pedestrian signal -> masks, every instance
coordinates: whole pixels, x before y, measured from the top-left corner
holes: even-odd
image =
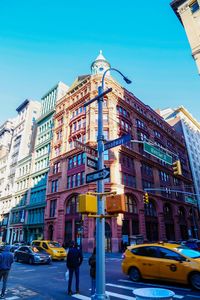
[[[149,204],[149,197],[147,192],[146,192],[143,197],[143,200],[145,204]]]
[[[114,195],[106,196],[106,209],[107,213],[114,214],[120,213],[124,213],[126,211],[125,206],[125,195],[123,194],[116,194],[118,195]]]
[[[84,194],[80,194],[79,196],[78,194],[78,212],[83,214],[96,213],[97,213],[97,197],[93,195]]]
[[[173,175],[176,175],[174,176],[178,175],[182,175],[181,163],[180,160],[178,160],[174,162],[172,168],[173,166]]]

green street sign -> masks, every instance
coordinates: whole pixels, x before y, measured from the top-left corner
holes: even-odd
[[[197,205],[197,200],[193,197],[189,196],[185,196],[185,202],[188,203],[195,205]]]
[[[168,164],[172,165],[172,156],[169,155],[161,150],[156,148],[156,147],[149,144],[145,142],[144,143],[144,151],[157,158],[163,161]]]

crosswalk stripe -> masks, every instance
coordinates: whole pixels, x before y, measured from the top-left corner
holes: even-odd
[[[83,295],[78,294],[74,294],[73,296],[72,294],[72,297],[82,300],[90,300],[91,298],[92,297],[88,297]]]
[[[6,297],[5,300],[14,300],[19,299],[21,298],[17,296],[13,296],[11,297]]]
[[[132,290],[132,292],[135,288],[127,286],[118,285],[109,283],[105,284],[108,286],[119,288],[128,290]],[[174,298],[181,299],[185,296],[179,295],[175,295]]]
[[[191,289],[187,288],[178,287],[174,286],[162,285],[154,284],[138,282],[133,282],[129,280],[121,279],[117,280],[121,282],[126,282],[130,284],[131,283],[137,285],[143,285],[147,286],[145,285],[149,286],[158,287],[169,289],[170,288],[176,290],[191,291]]]
[[[108,286],[120,288],[129,290],[133,290],[136,288],[125,286],[119,285],[108,283],[105,285]]]
[[[111,296],[122,299],[131,300],[136,300],[136,298],[134,297],[129,296],[120,294],[107,291],[106,290],[106,295],[107,293],[110,297]]]

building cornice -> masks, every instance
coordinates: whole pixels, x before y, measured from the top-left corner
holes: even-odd
[[[200,130],[200,123],[194,118],[192,116],[184,107],[180,107],[175,111],[180,112],[182,112],[196,127]]]

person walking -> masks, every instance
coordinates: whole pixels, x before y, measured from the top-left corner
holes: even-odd
[[[0,280],[4,279],[3,280],[2,290],[1,293],[0,298],[4,298],[5,297],[5,293],[7,282],[8,277],[11,266],[14,260],[13,255],[10,251],[10,247],[9,246],[5,246],[4,252],[0,253]]]
[[[83,256],[81,251],[77,248],[77,244],[74,243],[76,242],[71,242],[67,256],[67,260],[66,264],[68,269],[69,269],[69,273],[68,290],[68,295],[72,295],[72,291],[71,286],[72,285],[73,273],[75,273],[76,281],[76,293],[79,293],[79,268],[82,263],[83,259]]]
[[[94,295],[94,294],[96,290],[96,246],[93,250],[93,252],[89,259],[90,270],[91,284],[91,296]]]

